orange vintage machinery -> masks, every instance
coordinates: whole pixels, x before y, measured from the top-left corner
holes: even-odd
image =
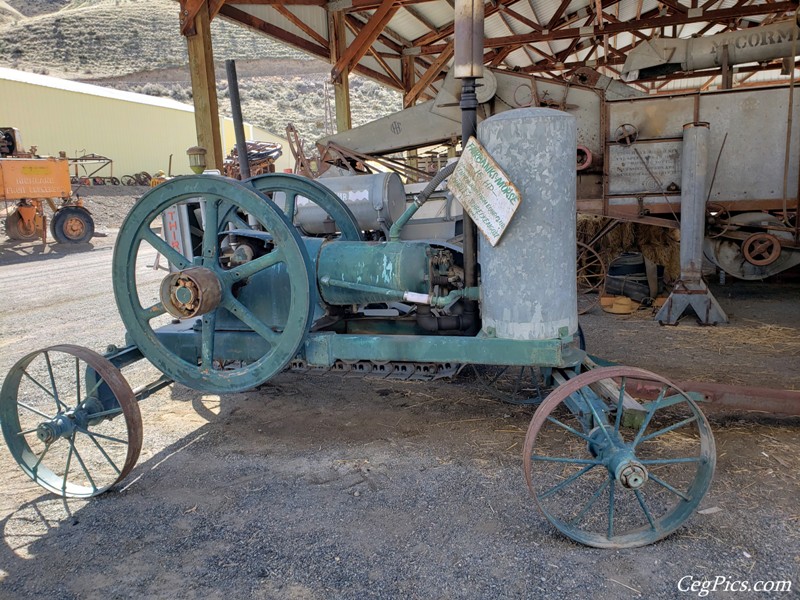
[[[46,243],[47,221],[44,204],[48,205],[53,213],[50,223],[50,231],[55,241],[62,243],[83,243],[89,241],[94,233],[94,222],[90,213],[82,204],[81,199],[72,197],[68,164],[65,158],[44,157],[36,156],[36,147],[24,152],[18,129],[0,126],[0,200],[6,204],[14,202],[16,206],[5,218],[6,237],[17,240],[27,240],[39,237]]]

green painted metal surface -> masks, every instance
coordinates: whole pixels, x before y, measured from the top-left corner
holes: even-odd
[[[557,367],[572,366],[580,363],[584,355],[583,351],[571,347],[560,339],[546,340],[514,340],[480,337],[395,335],[347,335],[328,333],[312,333],[306,338],[303,353],[309,364],[320,366],[330,366],[337,360],[363,360],[476,364]]]
[[[357,243],[339,242],[324,245],[321,249],[317,264],[320,292],[325,302],[334,305],[343,305],[385,302],[389,299],[402,300],[402,291],[428,293],[428,245],[423,243],[393,242]],[[347,282],[367,287],[352,289],[345,286],[327,284],[325,278],[340,282]],[[399,297],[374,290],[370,292],[369,287],[400,292]]]

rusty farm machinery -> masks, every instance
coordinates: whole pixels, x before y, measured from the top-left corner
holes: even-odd
[[[46,203],[53,213],[50,223],[51,236],[59,243],[84,243],[90,240],[94,232],[94,222],[90,212],[83,205],[80,199],[72,197],[68,162],[66,158],[40,157],[35,154],[35,148],[27,152],[23,148],[19,132],[16,128],[0,128],[0,201],[7,205],[13,203],[14,207],[5,218],[6,235],[12,240],[31,240],[39,237],[46,243],[47,229],[47,220],[44,207]]]
[[[693,398],[663,377],[636,368],[596,365],[581,347],[576,303],[575,250],[575,117],[543,107],[508,112],[483,122],[477,132],[481,144],[521,192],[519,205],[497,244],[479,239],[479,263],[459,246],[440,240],[405,239],[403,230],[413,213],[424,211],[430,185],[400,214],[384,214],[379,224],[389,231],[380,241],[366,241],[368,227],[339,195],[317,182],[297,175],[265,174],[242,182],[214,175],[179,176],[151,189],[134,207],[122,225],[113,256],[113,288],[119,312],[127,330],[126,345],[101,354],[78,346],[57,345],[23,356],[5,377],[0,395],[0,424],[11,454],[30,479],[57,495],[87,497],[102,493],[131,473],[142,446],[142,422],[137,402],[172,382],[217,395],[256,388],[283,370],[349,372],[426,379],[452,374],[460,364],[536,368],[551,393],[538,404],[524,443],[524,475],[535,502],[553,525],[574,540],[596,547],[634,547],[654,542],[676,530],[693,514],[711,484],[715,463],[714,440],[708,424]],[[163,376],[133,391],[121,371],[146,358]],[[168,259],[171,270],[159,281],[149,281],[144,266],[156,252]],[[162,223],[164,238],[153,230]]]

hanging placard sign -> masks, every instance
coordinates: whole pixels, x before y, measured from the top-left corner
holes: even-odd
[[[512,218],[520,202],[520,193],[498,165],[473,136],[468,142],[453,173],[449,178],[447,186],[493,247],[496,246]]]

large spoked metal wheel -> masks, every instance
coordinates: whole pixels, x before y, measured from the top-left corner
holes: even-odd
[[[142,197],[123,223],[114,252],[113,267],[113,285],[120,314],[131,338],[154,365],[174,380],[193,388],[216,393],[234,392],[253,388],[280,372],[297,353],[309,328],[314,308],[313,273],[307,251],[296,230],[277,206],[250,186],[226,178],[210,176],[189,176],[172,179],[154,188]],[[151,229],[159,224],[162,212],[186,203],[201,207],[194,212],[203,216],[192,230],[200,239],[193,262]],[[258,298],[249,304],[240,300],[244,296],[265,298],[266,293],[252,294],[246,289],[253,279],[271,268],[284,274],[280,295],[287,308],[282,323],[266,323],[255,314]],[[167,312],[174,317],[195,319],[195,328],[200,330],[199,351],[194,355],[178,354],[166,345],[155,333],[159,318]],[[259,358],[231,365],[216,326],[223,319],[228,330],[255,333],[257,338],[243,343],[264,349]],[[148,285],[139,250],[151,248],[165,257],[177,271],[167,276],[155,291]],[[237,238],[260,240],[263,255],[232,262],[226,253],[232,238],[231,230],[238,231]],[[254,219],[258,226],[248,224],[248,215]]]
[[[272,201],[283,209],[289,220],[293,222],[300,202],[310,202],[315,204],[329,216],[330,229],[328,233],[332,234],[336,232],[340,232],[340,239],[348,241],[361,241],[363,237],[356,218],[346,204],[328,188],[312,180],[292,174],[266,174],[254,177],[245,181],[262,193],[268,196]],[[317,222],[324,223],[325,219],[323,215],[319,215]]]
[[[548,520],[562,533],[583,544],[605,548],[637,547],[652,543],[672,533],[693,514],[710,486],[716,461],[714,440],[707,421],[692,399],[664,378],[641,369],[625,367],[605,367],[592,370],[568,380],[554,390],[535,412],[526,437],[523,456],[525,477],[535,501]],[[633,400],[641,403],[641,409],[627,408]]]
[[[132,390],[118,369],[96,352],[78,346],[60,345],[31,353],[16,363],[6,378],[0,391],[0,422],[5,440],[10,452],[25,473],[37,484],[58,495],[74,497],[90,497],[102,493],[127,476],[137,461],[142,446],[142,426],[140,412]]]

